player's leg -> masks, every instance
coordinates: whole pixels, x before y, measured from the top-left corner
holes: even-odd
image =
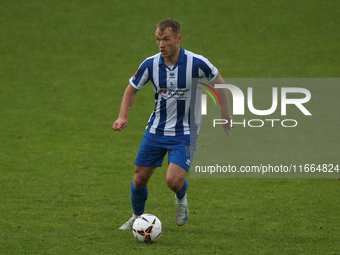
[[[146,167],[135,165],[135,170],[133,179],[131,182],[130,188],[131,192],[131,201],[133,210],[133,214],[131,218],[118,229],[125,230],[131,230],[134,222],[136,218],[143,214],[145,209],[145,203],[148,197],[148,194],[147,185],[156,167]]]
[[[143,214],[145,209],[145,203],[148,197],[148,194],[147,185],[156,167],[152,166],[153,167],[146,167],[135,165],[135,171],[133,179],[131,182],[131,199],[133,211],[133,213],[135,217],[139,216]]]
[[[166,180],[168,187],[176,193],[176,198],[182,199],[185,195],[186,189],[188,185],[187,181],[185,178],[189,170],[191,162],[192,154],[192,146],[190,146],[190,137],[184,137],[182,142],[178,142],[168,146],[169,151],[168,154],[168,167],[166,175]]]
[[[139,215],[143,214],[145,209],[145,205],[148,195],[147,185],[156,167],[162,165],[162,162],[166,153],[166,149],[159,148],[157,144],[153,141],[145,137],[144,137],[142,141],[136,157],[135,162],[134,176],[132,181],[130,185],[131,195],[131,199],[133,211],[133,216],[124,224],[119,228],[123,230],[132,229],[133,222]]]
[[[160,144],[146,137],[144,137],[142,141],[135,160],[134,176],[131,185],[131,198],[134,215],[138,216],[144,213],[145,203],[148,196],[147,185],[156,167],[161,165],[167,151],[166,149],[162,148]]]
[[[176,208],[176,221],[177,225],[181,226],[185,224],[187,220],[189,212],[186,191],[188,186],[188,182],[185,178],[187,173],[187,171],[181,167],[173,163],[169,163],[166,176],[166,181],[170,189],[175,192]]]
[[[186,170],[176,164],[173,163],[169,163],[168,168],[166,174],[166,181],[169,188],[176,193],[177,198],[182,199],[185,195],[186,189],[188,185],[186,179],[185,179],[187,172]]]
[[[169,188],[175,192],[176,206],[176,223],[180,226],[184,225],[187,220],[189,212],[186,191],[187,191],[188,183],[185,178],[190,166],[191,161],[190,158],[190,147],[184,143],[180,143],[175,145],[171,146],[168,156],[169,163],[166,175],[166,181]]]

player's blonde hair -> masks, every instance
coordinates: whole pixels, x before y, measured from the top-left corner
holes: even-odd
[[[176,20],[172,19],[166,19],[158,23],[157,27],[156,25],[156,30],[159,29],[162,34],[166,28],[171,28],[172,31],[176,36],[181,34],[181,26]]]

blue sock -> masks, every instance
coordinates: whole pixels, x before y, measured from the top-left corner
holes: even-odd
[[[186,179],[184,179],[184,184],[182,188],[179,192],[176,193],[176,197],[179,199],[183,199],[186,193],[187,187],[188,187],[188,183]]]
[[[140,189],[136,189],[133,184],[133,181],[131,181],[131,199],[133,211],[134,214],[139,216],[143,214],[145,209],[145,203],[148,197],[148,193],[147,186],[144,188]]]

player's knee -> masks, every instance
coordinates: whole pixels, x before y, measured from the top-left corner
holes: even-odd
[[[136,189],[140,189],[144,188],[147,184],[149,179],[144,176],[137,173],[135,173],[133,180],[133,184]]]
[[[135,172],[133,180],[133,184],[136,189],[140,189],[146,187],[148,183],[154,169],[149,169],[143,168],[136,166],[135,168]]]
[[[184,179],[183,181],[182,179],[175,176],[170,176],[166,178],[166,181],[168,186],[172,191],[177,192],[181,189],[184,183]]]
[[[134,187],[137,189],[141,189],[147,186],[148,182],[148,180],[138,177],[134,177],[133,182]]]

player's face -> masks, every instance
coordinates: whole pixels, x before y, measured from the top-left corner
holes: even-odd
[[[157,44],[159,48],[163,58],[165,58],[170,59],[174,57],[179,53],[180,49],[179,42],[180,44],[181,39],[181,35],[176,35],[172,32],[171,28],[166,28],[162,33],[157,27],[156,32],[156,36]]]

